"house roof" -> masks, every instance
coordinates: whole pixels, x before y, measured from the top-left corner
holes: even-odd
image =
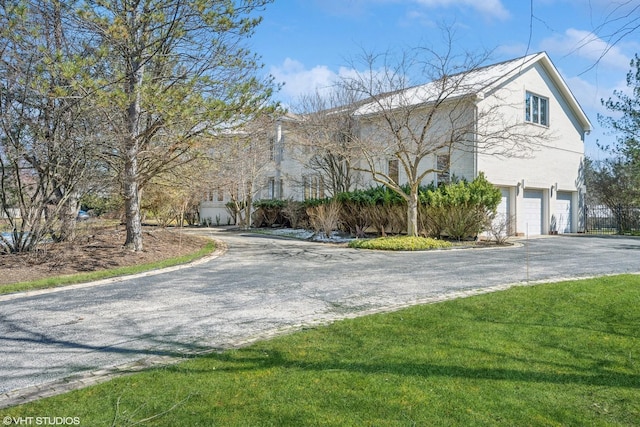
[[[562,77],[545,52],[542,52],[482,67],[469,71],[447,76],[446,83],[441,79],[424,84],[389,93],[380,97],[374,102],[365,102],[356,110],[355,115],[366,115],[375,114],[380,108],[380,103],[391,109],[403,106],[412,106],[431,103],[444,98],[453,99],[475,95],[481,100],[488,93],[498,88],[513,78],[523,73],[538,63],[542,66],[575,115],[584,130],[588,132],[592,129],[591,123]],[[443,90],[443,84],[447,85]]]

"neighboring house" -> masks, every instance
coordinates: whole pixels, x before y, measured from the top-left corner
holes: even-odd
[[[471,180],[483,172],[488,180],[501,189],[503,198],[497,212],[510,221],[510,234],[532,235],[579,232],[584,230],[582,211],[585,191],[583,174],[584,138],[592,128],[589,120],[546,53],[540,53],[480,68],[465,75],[468,83],[453,96],[470,100],[469,120],[476,120],[465,134],[471,145],[435,152],[422,160],[420,166],[424,171],[432,170],[423,181],[425,185],[449,180],[453,176]],[[329,195],[320,175],[307,166],[313,149],[303,143],[297,130],[302,118],[289,115],[274,123],[269,142],[273,152],[261,173],[261,188],[256,191],[255,199],[275,198],[300,200]],[[484,149],[482,126],[510,126],[518,123],[520,130],[535,135],[544,133],[548,136],[533,144],[526,156],[508,152],[511,143],[506,139]],[[377,114],[375,108],[365,102],[354,109],[354,117],[361,119],[358,128],[360,136],[371,134]],[[394,157],[382,153],[377,161],[381,172],[403,183],[403,171]],[[417,96],[433,89],[433,82],[420,86],[405,89],[403,100],[416,96],[416,100],[429,108],[426,98]],[[499,111],[500,121],[480,124],[478,111]],[[376,185],[370,177],[361,176],[358,187]],[[210,202],[203,202],[201,215],[205,216]]]

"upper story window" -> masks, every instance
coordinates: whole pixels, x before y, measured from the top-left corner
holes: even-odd
[[[546,98],[527,92],[525,102],[525,121],[547,126],[549,123],[548,104],[549,106],[548,98]]]
[[[325,196],[324,187],[324,183],[321,177],[314,175],[303,175],[304,195],[305,200],[311,199],[324,198]]]
[[[388,176],[391,181],[398,184],[399,182],[399,160],[397,159],[393,159],[388,161]]]
[[[275,138],[271,137],[270,139],[269,137],[269,160],[274,160],[275,158],[276,151]]]
[[[437,155],[436,160],[437,176],[437,180],[436,184],[438,185],[450,182],[450,154],[443,154],[441,155]]]

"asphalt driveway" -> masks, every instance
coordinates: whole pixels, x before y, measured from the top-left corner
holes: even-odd
[[[53,394],[71,377],[86,385],[110,372],[108,368],[119,367],[129,369],[181,357],[189,353],[231,347],[304,325],[311,325],[373,312],[505,288],[513,285],[558,279],[640,271],[640,239],[619,237],[561,236],[522,240],[516,247],[407,253],[360,251],[332,245],[299,241],[244,233],[204,231],[227,244],[227,252],[197,265],[169,272],[33,293],[0,296],[0,407],[15,404],[18,399]]]

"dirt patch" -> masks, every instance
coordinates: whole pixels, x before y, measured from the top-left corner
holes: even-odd
[[[97,223],[83,223],[79,228],[75,242],[55,244],[46,244],[33,253],[0,255],[0,286],[20,282],[35,280],[48,277],[101,270],[119,267],[150,263],[195,252],[202,248],[208,241],[207,239],[183,233],[178,229],[151,227],[143,227],[143,252],[136,253],[123,248],[126,232],[123,226],[107,226]]]

